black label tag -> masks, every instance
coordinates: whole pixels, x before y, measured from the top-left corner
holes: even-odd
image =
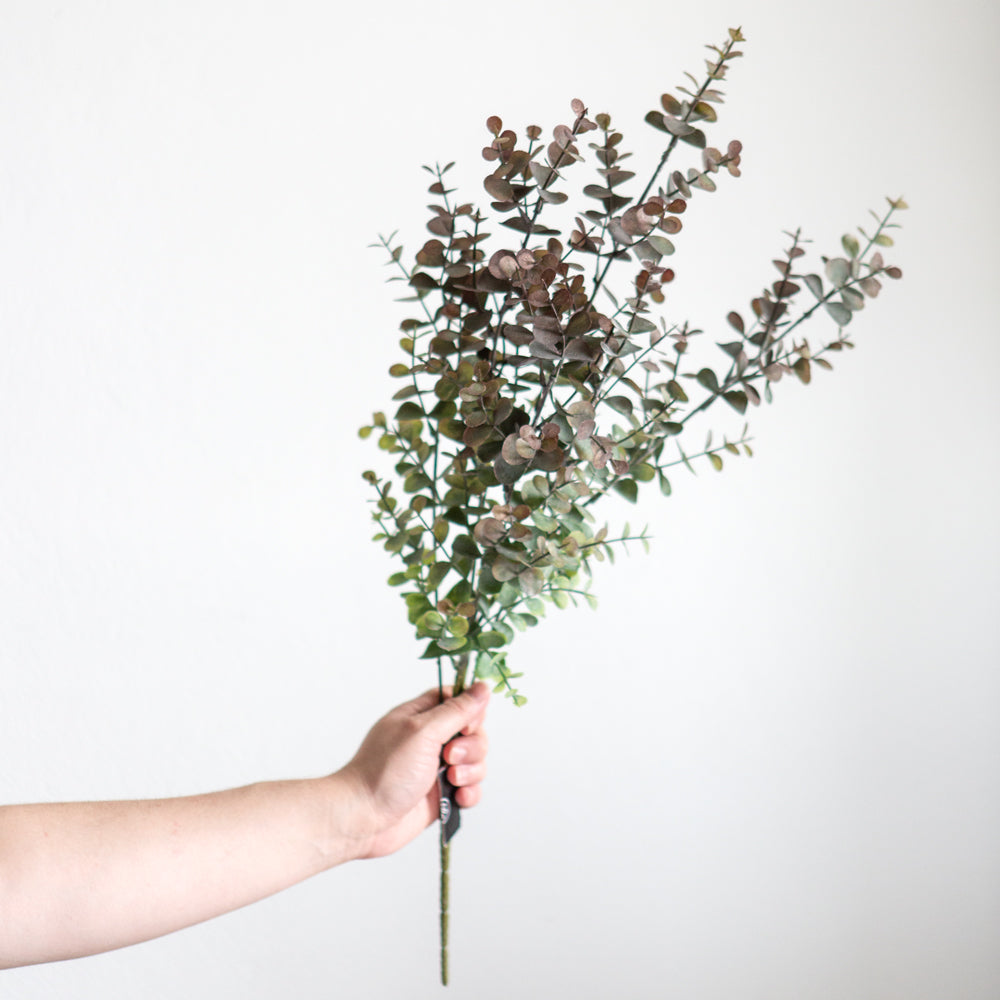
[[[440,834],[442,843],[447,844],[458,830],[460,826],[460,809],[455,799],[456,789],[446,777],[447,766],[443,761],[438,774]]]

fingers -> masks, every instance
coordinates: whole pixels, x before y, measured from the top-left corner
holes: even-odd
[[[436,687],[427,690],[420,695],[398,706],[393,712],[402,712],[406,714],[423,714],[443,703],[440,691]],[[481,724],[489,698],[489,686],[480,680],[458,696],[460,706],[468,703],[463,699],[466,694],[477,698],[482,697],[483,701],[483,707],[477,718],[471,721],[477,724]],[[445,685],[443,689],[444,703],[452,701],[452,685]]]
[[[476,785],[460,787],[456,790],[455,799],[460,808],[470,808],[476,805],[480,802],[482,795],[481,785]]]
[[[466,763],[474,764],[485,760],[488,748],[488,740],[485,732],[479,731],[472,735],[456,737],[445,746],[443,754],[446,763],[454,765]]]
[[[476,764],[450,766],[447,770],[448,780],[456,787],[472,786],[481,783],[486,775],[486,766],[484,762]]]
[[[460,807],[468,808],[478,803],[482,793],[480,786],[486,775],[487,770],[485,761],[488,747],[488,741],[485,732],[478,732],[472,735],[456,737],[446,745],[443,752],[445,761],[450,765],[447,769],[447,778],[456,789],[456,801]]]
[[[436,706],[442,701],[438,690],[436,687],[427,690],[415,698],[397,707],[404,710],[408,713],[417,714],[421,714]],[[449,698],[451,694],[451,686],[445,686],[444,691],[445,698]]]
[[[463,735],[471,735],[481,730],[485,719],[486,709],[486,705],[484,705],[482,711],[473,718],[461,731]]]
[[[481,724],[489,700],[490,692],[489,686],[482,682],[478,682],[457,696],[429,708],[423,713],[427,732],[433,736],[439,743],[443,743],[457,732],[465,731],[474,732]]]

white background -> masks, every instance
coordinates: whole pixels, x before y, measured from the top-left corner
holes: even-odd
[[[402,306],[370,241],[396,228],[410,252],[425,240],[426,162],[454,159],[465,198],[482,200],[484,118],[499,113],[511,127],[568,121],[571,97],[612,113],[639,165],[655,156],[658,137],[641,118],[736,23],[748,37],[711,142],[744,141],[744,176],[693,200],[678,246],[668,314],[728,340],[723,317],[772,281],[783,230],[801,225],[826,254],[888,194],[911,203],[890,261],[906,271],[850,327],[859,346],[807,387],[781,382],[773,407],[751,412],[756,458],[674,477],[674,496],[607,511],[613,522],[650,523],[654,551],[601,567],[594,584],[601,610],[557,612],[513,648],[528,706],[493,705],[491,773],[483,806],[468,815],[453,854],[453,997],[666,997],[681,1000],[984,1000],[1000,995],[1000,687],[997,401],[996,4],[798,3],[365,4],[184,2],[2,2],[0,7],[0,800],[13,801],[161,796],[324,772],[340,766],[379,713],[433,683],[386,577],[395,568],[375,544],[360,471],[381,458],[354,430],[388,402]],[[394,859],[345,867],[234,915],[120,953],[1,974],[0,995],[19,999],[437,997],[435,841],[430,833]],[[835,332],[824,318],[809,333],[816,341]]]

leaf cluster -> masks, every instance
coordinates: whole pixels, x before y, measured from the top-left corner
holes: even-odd
[[[572,118],[552,128],[549,139],[533,124],[519,136],[496,115],[486,119],[490,142],[482,149],[488,209],[456,199],[446,180],[452,164],[432,167],[429,238],[406,264],[395,235],[379,240],[417,313],[401,322],[400,358],[388,371],[399,383],[390,412],[377,412],[360,432],[393,458],[390,474],[364,473],[374,489],[375,538],[399,561],[389,585],[399,588],[426,658],[450,659],[460,689],[469,666],[521,704],[505,654],[516,633],[536,625],[549,607],[595,602],[587,587],[593,562],[614,558],[615,547],[634,540],[647,545],[647,532],[610,534],[593,516],[595,502],[613,492],[633,502],[648,482],[669,496],[674,469],[703,462],[720,471],[726,457],[751,454],[746,426],[738,438],[684,450],[691,419],[721,401],[741,414],[772,399],[772,385],[788,374],[808,385],[816,368],[831,368],[830,355],[852,346],[844,328],[900,269],[885,264],[880,250],[892,245],[893,215],[906,204],[892,199],[872,231],[843,237],[841,255],[821,258],[822,267],[806,272],[802,234],[795,231],[773,264],[779,274],[750,302],[749,313],[728,312],[729,333],[713,363],[693,363],[689,347],[702,330],[667,322],[659,310],[675,271],[667,266],[693,198],[714,190],[720,176],[739,177],[743,145],[732,139],[721,149],[709,145],[704,128],[716,124],[724,95],[720,86],[744,38],[733,28],[723,46],[712,46],[704,75],[663,96],[644,121],[670,138],[639,194],[619,130],[606,112],[591,116],[581,100],[571,102]],[[800,326],[820,311],[833,320],[837,335],[816,349],[801,337]],[[693,150],[699,161],[683,170],[672,162],[678,149]],[[612,268],[619,283],[616,295],[608,286]]]

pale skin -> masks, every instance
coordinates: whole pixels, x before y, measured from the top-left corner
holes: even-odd
[[[479,803],[488,744],[482,727],[490,690],[481,683],[440,704],[436,689],[393,709],[372,727],[353,759],[336,773],[321,778],[260,783],[226,791],[162,800],[16,805],[0,807],[0,969],[75,958],[148,940],[242,907],[346,861],[384,856],[400,849],[438,817],[437,773],[442,745],[458,804],[466,809]]]

